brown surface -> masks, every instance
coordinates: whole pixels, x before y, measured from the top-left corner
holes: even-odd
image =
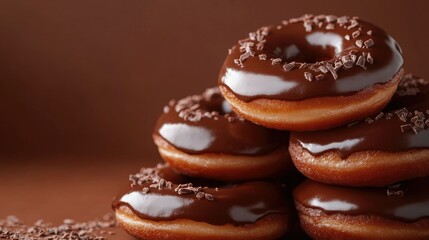
[[[6,164],[0,168],[1,191],[0,196],[0,220],[9,215],[15,215],[29,225],[39,219],[43,219],[54,224],[61,224],[63,219],[68,218],[78,221],[86,221],[101,217],[107,213],[113,213],[110,205],[114,196],[119,189],[128,183],[128,173],[137,172],[140,164],[121,164],[122,159],[114,159],[79,157],[49,157],[41,158],[31,158],[31,164]],[[132,239],[120,229],[112,229],[116,234],[108,239]],[[9,163],[21,161],[16,158],[3,159]],[[81,162],[81,164],[72,164],[71,162]],[[60,161],[69,162],[61,165]]]
[[[406,69],[424,77],[429,76],[429,71],[424,60],[428,54],[427,39],[429,35],[427,7],[427,1],[313,1],[302,5],[287,1],[201,1],[197,0],[169,1],[132,0],[128,1],[62,1],[48,0],[43,2],[18,0],[0,2],[0,153],[0,213],[0,218],[12,213],[27,221],[43,218],[49,221],[57,221],[66,217],[84,221],[108,212],[111,198],[130,172],[135,171],[148,159],[156,159],[157,151],[151,140],[151,131],[162,106],[170,99],[201,92],[203,88],[215,85],[218,72],[228,49],[235,41],[263,24],[277,23],[286,18],[295,17],[307,12],[358,15],[383,27],[401,44],[405,55]],[[51,157],[47,160],[38,156],[59,156],[68,157]]]
[[[218,72],[230,46],[249,32],[262,25],[278,23],[283,19],[299,16],[306,12],[357,15],[386,29],[403,46],[406,70],[425,77],[429,76],[425,60],[429,53],[427,46],[429,28],[425,27],[429,20],[428,1],[371,1],[315,1],[295,2],[278,0],[256,1],[201,1],[197,0],[167,1],[130,0],[125,2],[109,0],[75,1],[61,1],[49,0],[41,2],[18,0],[0,2],[0,108],[2,114],[0,121],[0,153],[7,154],[82,154],[144,156],[152,158],[157,154],[151,140],[150,134],[157,117],[169,99],[182,97],[194,93],[200,93],[204,88],[215,85]]]

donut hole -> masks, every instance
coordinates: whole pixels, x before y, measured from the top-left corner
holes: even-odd
[[[267,54],[273,58],[281,58],[285,62],[293,62],[314,63],[331,60],[339,56],[343,50],[343,38],[338,34],[330,32],[313,32],[302,37],[292,37],[278,38],[278,41],[270,41],[270,44],[266,45]]]
[[[200,109],[207,112],[216,112],[220,114],[218,115],[224,115],[233,113],[232,109],[229,103],[220,95],[219,95],[214,98],[210,99],[210,101],[206,101],[202,104],[200,105]]]

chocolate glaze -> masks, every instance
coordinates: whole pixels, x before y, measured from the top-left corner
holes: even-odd
[[[257,50],[257,40],[250,40],[255,38],[254,33],[250,33],[250,38],[242,40],[231,49],[221,69],[218,84],[229,89],[239,100],[248,101],[264,98],[283,100],[301,100],[315,97],[349,95],[370,87],[375,84],[388,82],[399,72],[403,65],[403,60],[400,48],[393,38],[387,35],[385,31],[370,23],[357,19],[357,26],[347,29],[356,20],[348,17],[338,18],[349,21],[343,24],[339,20],[331,21],[334,28],[327,30],[328,23],[325,16],[305,16],[301,18],[284,21],[285,25],[267,27],[256,31],[269,33],[264,37],[265,43],[262,50]],[[311,69],[312,65],[317,66],[329,63],[335,67],[335,61],[339,61],[350,53],[354,53],[356,57],[352,68],[338,67],[338,76],[336,80],[329,72],[325,74]],[[358,58],[364,53],[370,53],[374,63],[366,62],[364,67],[357,66]],[[310,63],[307,67],[302,68],[298,65],[288,72],[283,69],[283,63],[295,62]],[[253,56],[244,56],[242,65],[239,60],[245,52],[244,42],[253,42],[253,47],[249,51]],[[360,40],[365,41],[373,39],[374,45],[369,47],[358,47],[355,41]],[[312,81],[307,80],[304,76],[305,71],[313,75]],[[270,59],[281,58],[281,63],[273,65]],[[305,22],[312,22],[312,27],[306,31]],[[360,30],[359,37],[353,38],[353,32]],[[267,60],[260,60],[260,54],[265,54]],[[320,74],[324,77],[318,80],[313,77]],[[320,22],[320,27],[314,22]],[[350,40],[345,39],[347,34]],[[329,16],[332,20],[336,18]]]
[[[290,201],[284,187],[278,184],[268,182],[258,181],[235,184],[229,184],[199,179],[191,178],[178,174],[171,169],[166,163],[153,169],[153,174],[147,174],[148,169],[141,169],[145,174],[139,175],[152,175],[153,179],[163,179],[172,183],[171,188],[163,187],[159,189],[155,186],[150,187],[154,181],[147,181],[127,188],[116,196],[113,202],[113,208],[117,209],[121,206],[127,206],[138,216],[143,219],[148,219],[158,221],[181,219],[187,219],[217,225],[223,225],[227,224],[240,225],[254,223],[261,218],[270,214],[288,214],[290,210]],[[175,189],[181,184],[187,184],[192,183],[194,187],[202,186],[202,193],[211,194],[213,198],[211,201],[205,198],[198,199],[194,193],[180,195]],[[141,192],[143,188],[150,188],[149,192],[145,193]]]
[[[364,215],[372,215],[405,222],[414,222],[420,219],[429,219],[429,193],[425,190],[429,188],[429,178],[414,179],[402,185],[397,185],[393,187],[371,188],[349,188],[324,184],[309,180],[304,182],[293,191],[295,201],[305,207],[321,210],[327,214]]]
[[[202,95],[190,96],[177,102],[173,101],[164,108],[164,112],[158,120],[153,135],[161,137],[176,148],[190,154],[213,153],[224,153],[240,155],[255,155],[268,153],[276,149],[281,146],[287,146],[288,133],[270,129],[257,125],[237,116],[231,109],[228,103],[225,101],[217,87],[206,90]]]
[[[429,111],[429,81],[412,77],[408,74],[401,82],[395,95],[385,110],[385,114],[377,120],[377,115],[372,118],[367,119],[356,124],[323,131],[311,132],[292,132],[290,138],[291,143],[298,144],[313,155],[320,155],[328,151],[336,151],[343,159],[355,152],[364,151],[380,151],[393,152],[404,151],[414,149],[429,148]],[[423,113],[425,117],[423,121],[424,128],[416,132],[411,129],[402,130],[401,126],[408,124],[414,126],[413,119],[416,110]],[[399,116],[398,110],[406,108],[410,115],[405,123]],[[389,120],[387,116],[389,112],[392,116]]]

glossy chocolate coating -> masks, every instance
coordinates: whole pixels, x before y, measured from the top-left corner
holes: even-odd
[[[348,215],[372,215],[405,222],[414,222],[424,218],[429,218],[429,194],[427,190],[429,187],[429,178],[417,179],[407,182],[402,186],[398,186],[394,189],[386,187],[378,188],[351,188],[329,185],[307,180],[295,189],[293,193],[295,201],[307,208],[319,209],[328,214],[334,214],[336,213]]]
[[[400,47],[385,31],[370,23],[358,19],[356,27],[348,29],[349,23],[341,27],[337,22],[333,23],[334,29],[327,30],[327,21],[323,22],[320,27],[313,25],[311,31],[307,31],[303,24],[304,20],[290,22],[286,25],[281,25],[277,27],[269,27],[269,33],[265,38],[265,42],[263,50],[254,49],[254,56],[247,58],[240,67],[235,61],[244,53],[240,50],[240,44],[235,45],[226,59],[220,72],[218,84],[227,88],[238,98],[243,101],[249,101],[257,99],[300,100],[318,97],[349,95],[370,87],[377,83],[381,84],[389,81],[399,72],[403,65],[403,60]],[[304,72],[310,72],[314,76],[321,74],[306,67],[300,69],[299,65],[288,72],[283,69],[283,64],[293,62],[309,63],[328,62],[335,66],[334,61],[341,61],[342,57],[352,52],[358,57],[364,53],[369,53],[374,60],[372,64],[366,63],[364,68],[356,65],[357,59],[352,68],[340,67],[337,73],[339,78],[335,79],[329,72],[323,75],[323,79],[310,81],[304,78]],[[358,39],[364,42],[373,39],[374,45],[369,47],[359,47],[355,44]],[[272,64],[270,58],[279,58],[283,60],[280,64]],[[266,54],[267,60],[259,60],[259,54]],[[358,37],[354,38],[352,33],[361,30]],[[348,35],[350,40],[344,38]]]
[[[177,149],[190,154],[213,153],[222,153],[240,155],[255,155],[268,153],[276,149],[281,146],[287,146],[288,133],[270,129],[254,124],[237,116],[231,109],[229,105],[224,99],[217,87],[206,90],[202,95],[192,96],[169,104],[158,120],[154,131],[154,135],[161,137]]]
[[[372,118],[370,123],[363,121],[351,126],[345,126],[329,130],[313,132],[292,132],[290,139],[291,143],[298,144],[313,155],[319,155],[329,151],[336,151],[343,159],[355,152],[364,151],[379,151],[392,152],[405,151],[415,149],[429,148],[429,129],[426,122],[424,129],[416,133],[411,129],[403,132],[401,126],[410,122],[411,116],[407,122],[402,121],[395,112],[399,109],[406,108],[411,113],[417,110],[425,115],[428,120],[429,114],[427,111],[429,108],[429,81],[408,76],[408,78],[403,79],[394,97],[387,107],[385,112],[391,112],[392,116],[390,120],[384,116],[377,120]],[[413,86],[409,86],[408,82],[414,82]]]
[[[270,214],[289,214],[291,202],[284,187],[280,185],[268,182],[258,181],[235,184],[229,184],[186,177],[173,171],[167,164],[158,167],[158,176],[167,181],[172,181],[172,189],[166,188],[159,189],[153,188],[146,194],[141,191],[145,187],[149,188],[152,183],[148,182],[132,187],[128,187],[122,192],[118,194],[113,203],[113,208],[116,209],[122,206],[128,206],[139,218],[158,221],[162,221],[180,219],[189,219],[195,221],[204,222],[215,225],[223,225],[227,224],[240,225],[250,223],[254,223],[261,218]],[[211,202],[205,198],[199,199],[192,193],[188,194],[178,194],[174,189],[180,184],[186,184],[192,182],[194,187],[203,186],[208,186],[202,190],[214,197]]]

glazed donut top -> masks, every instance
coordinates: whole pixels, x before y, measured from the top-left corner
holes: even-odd
[[[158,221],[181,219],[187,219],[217,225],[223,225],[227,224],[240,225],[250,223],[254,223],[261,218],[270,214],[287,214],[291,203],[285,192],[285,187],[278,184],[268,182],[258,181],[235,184],[228,184],[186,177],[178,174],[171,169],[168,164],[160,164],[155,168],[150,168],[142,169],[139,173],[130,176],[131,186],[117,196],[113,203],[113,208],[118,208],[121,206],[128,206],[135,214],[143,219],[148,219]]]
[[[320,155],[328,151],[335,151],[343,158],[347,157],[355,152],[364,151],[381,151],[394,152],[425,148],[429,148],[429,81],[409,75],[406,75],[400,83],[394,97],[385,110],[372,118],[368,118],[362,121],[353,123],[339,128],[315,132],[291,132],[290,143],[298,144],[305,149],[312,155]]]
[[[241,40],[229,50],[229,53],[220,72],[218,83],[231,91],[239,100],[248,101],[258,99],[299,100],[327,96],[335,96],[351,94],[370,87],[375,84],[380,84],[388,82],[399,72],[403,65],[403,60],[400,46],[385,31],[374,25],[354,17],[345,16],[341,17],[321,15],[317,16],[306,15],[299,18],[284,21],[278,26],[263,27],[255,32],[251,32],[248,38]]]
[[[241,155],[251,155],[264,154],[273,151],[281,145],[287,145],[288,133],[276,130],[268,129],[250,122],[240,117],[232,111],[230,106],[220,93],[218,87],[208,89],[201,95],[196,95],[187,97],[178,101],[171,100],[169,105],[164,108],[164,112],[160,117],[157,123],[153,135],[161,137],[176,148],[190,154],[211,153],[225,153]]]
[[[307,180],[293,190],[293,194],[296,202],[308,208],[313,208],[321,210],[327,214],[334,214],[336,213],[348,215],[369,215],[407,222],[414,222],[424,218],[429,218],[429,195],[426,190],[429,188],[429,178],[421,178],[387,187],[377,188],[351,188],[329,185]]]

